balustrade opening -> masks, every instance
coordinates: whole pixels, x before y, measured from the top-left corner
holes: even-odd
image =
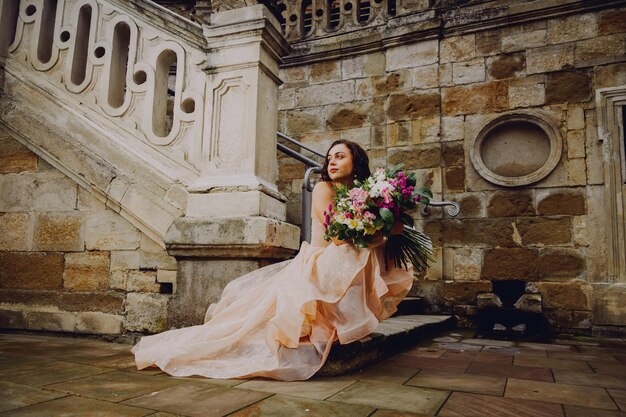
[[[86,74],[88,53],[90,41],[90,33],[92,13],[92,9],[90,5],[84,5],[79,10],[77,27],[74,41],[73,62],[72,60],[71,80],[74,85],[79,85],[84,82]]]
[[[364,23],[368,21],[370,16],[371,10],[371,5],[369,1],[359,1],[358,17],[359,21],[359,22]]]
[[[173,105],[175,98],[177,55],[172,50],[166,49],[160,53],[157,59],[154,89],[153,114],[152,123],[153,133],[159,137],[165,137],[170,133],[173,122],[173,114],[174,110]],[[171,82],[173,89],[168,89],[168,82]]]
[[[335,29],[338,27],[340,20],[340,5],[338,0],[328,0],[328,8],[329,12],[328,19],[328,25],[329,29]]]
[[[396,0],[388,0],[387,5],[387,12],[389,16],[395,16],[396,14]]]
[[[302,4],[302,33],[307,35],[311,29],[313,21],[312,14],[312,0],[305,0]]]
[[[20,4],[19,0],[6,0],[0,3],[0,7],[2,19],[0,22],[0,57],[4,57],[7,55],[9,46],[15,41],[15,33],[17,25]]]
[[[130,41],[130,28],[127,23],[120,22],[115,25],[113,36],[111,56],[110,70],[108,94],[108,104],[114,108],[118,108],[123,105],[127,86],[126,81],[128,66],[128,60]]]
[[[49,62],[52,56],[52,52],[57,6],[57,0],[44,0],[40,26],[39,38],[37,52],[37,56],[40,62],[45,64]]]

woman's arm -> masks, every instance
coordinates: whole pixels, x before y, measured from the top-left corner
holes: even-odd
[[[312,193],[312,203],[313,215],[319,220],[322,225],[325,221],[324,211],[328,211],[328,207],[332,202],[334,192],[330,183],[322,181],[316,184]],[[338,238],[331,238],[331,241],[337,245],[337,246],[348,243],[347,241],[336,239]]]

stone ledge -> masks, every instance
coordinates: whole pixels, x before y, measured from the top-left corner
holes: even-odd
[[[426,337],[452,327],[454,323],[454,316],[444,315],[404,315],[387,319],[380,323],[376,330],[367,337],[346,345],[337,344],[333,346],[326,362],[316,375],[335,376],[343,374],[353,370],[359,369],[375,361],[391,355],[415,344]]]

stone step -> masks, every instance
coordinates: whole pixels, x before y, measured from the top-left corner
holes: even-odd
[[[398,309],[396,313],[394,313],[392,317],[395,317],[405,315],[413,315],[424,314],[425,310],[426,304],[425,300],[421,297],[405,297],[398,305]]]
[[[440,332],[453,327],[454,323],[454,316],[444,315],[400,315],[383,321],[371,335],[347,345],[334,344],[332,348],[328,359],[317,375],[335,376],[360,369],[367,365],[413,346],[421,340]]]

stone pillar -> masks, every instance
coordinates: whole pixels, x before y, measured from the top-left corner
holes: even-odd
[[[299,248],[299,228],[285,222],[285,198],[279,193],[275,184],[277,177],[276,144],[278,73],[280,59],[290,48],[281,34],[278,22],[264,6],[258,5],[210,15],[210,25],[204,27],[208,48],[205,70],[207,75],[206,106],[202,164],[198,181],[190,187],[186,217],[177,218],[168,230],[165,241],[168,252],[178,259],[177,290],[168,307],[168,328],[202,324],[207,307],[218,299],[225,285],[233,279],[272,262],[289,258]]]

